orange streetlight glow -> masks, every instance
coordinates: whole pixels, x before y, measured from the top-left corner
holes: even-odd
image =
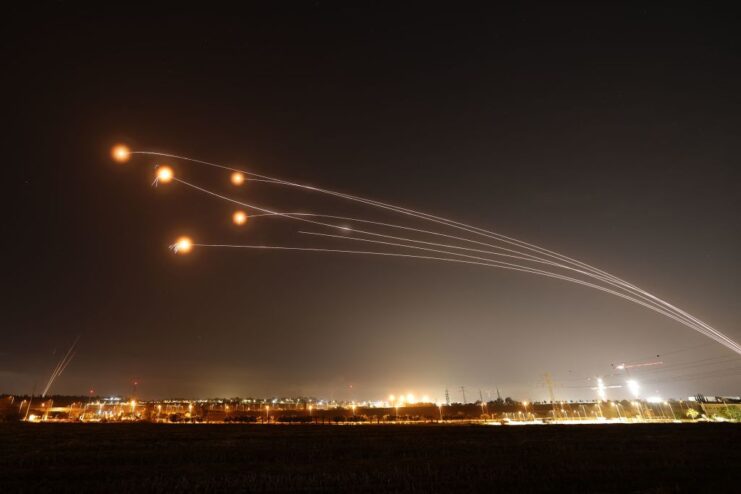
[[[168,166],[159,166],[157,170],[156,176],[159,183],[168,183],[172,181],[174,177],[174,171]]]
[[[117,145],[112,148],[111,153],[113,160],[119,163],[123,163],[127,162],[130,158],[130,150],[127,146],[123,145]]]
[[[233,215],[232,219],[233,219],[234,224],[239,225],[244,225],[248,220],[248,215],[242,211],[236,211]]]
[[[245,181],[245,177],[243,173],[239,172],[233,172],[231,175],[231,181],[233,185],[237,186],[241,186]]]

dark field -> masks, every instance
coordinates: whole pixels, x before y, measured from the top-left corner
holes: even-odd
[[[287,491],[424,492],[542,491],[599,492],[707,492],[717,489],[738,493],[741,483],[741,426],[729,424],[691,424],[547,426],[499,427],[489,426],[306,426],[102,424],[40,424],[0,423],[0,492],[41,491],[103,492],[108,491],[169,492],[176,490],[219,492],[231,489],[260,492]]]

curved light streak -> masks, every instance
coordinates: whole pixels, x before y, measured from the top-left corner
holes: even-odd
[[[264,250],[294,251],[305,252],[332,253],[394,257],[448,262],[490,267],[500,269],[529,273],[570,282],[599,290],[630,301],[654,311],[674,320],[686,326],[687,324],[674,314],[658,307],[633,298],[628,295],[597,285],[581,280],[545,271],[514,265],[507,265],[494,261],[488,262],[432,256],[386,252],[345,249],[332,249],[308,247],[275,246],[265,245],[206,244],[205,244],[196,243],[195,247]],[[720,343],[725,344],[712,334],[702,333]]]
[[[317,192],[389,210],[471,233],[490,238],[556,259],[585,269],[593,273],[610,279],[632,292],[638,292],[683,317],[692,321],[706,330],[702,332],[741,355],[741,346],[725,335],[708,324],[662,299],[616,276],[590,265],[556,252],[510,237],[452,220],[389,204],[360,197],[297,183],[204,161],[167,153],[144,151],[134,151],[130,154],[137,154],[170,157],[221,169],[242,172],[269,182]],[[290,214],[281,213],[245,204],[245,207],[250,207],[263,212],[294,219]],[[233,202],[237,202],[183,181],[177,180],[195,188]],[[693,329],[697,327],[682,323]],[[322,225],[336,228],[336,225]]]

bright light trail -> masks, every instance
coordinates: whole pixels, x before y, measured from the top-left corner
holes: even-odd
[[[486,262],[491,266],[517,270],[523,272],[531,273],[571,282],[596,289],[601,291],[615,295],[643,306],[669,317],[691,328],[701,332],[698,328],[688,325],[686,321],[658,306],[638,300],[629,295],[619,292],[575,278],[516,264],[493,260],[485,258],[447,251],[427,248],[396,243],[326,234],[302,231],[301,233],[311,235],[378,244],[426,251],[436,253],[442,253]]]
[[[263,175],[253,173],[250,175],[265,179],[271,183],[285,185],[335,196],[389,210],[426,220],[491,238],[554,258],[559,259],[570,264],[583,267],[591,272],[609,277],[629,290],[640,292],[682,316],[690,319],[715,335],[713,339],[741,354],[741,346],[723,334],[702,321],[661,299],[611,274],[584,263],[555,252],[509,237],[479,228],[429,214],[359,197],[287,181]],[[241,171],[236,169],[217,164],[180,156],[156,152],[139,151],[138,154],[165,156],[181,159],[208,166],[235,171]]]
[[[660,306],[654,298],[645,296],[640,292],[636,293],[632,290],[626,290],[623,284],[617,283],[606,277],[552,261],[540,258],[527,254],[520,256],[505,254],[498,252],[452,245],[391,236],[367,231],[352,229],[345,226],[333,225],[335,227],[348,231],[391,239],[396,239],[409,242],[481,253],[544,264],[579,273],[604,282],[619,289],[625,290],[654,305]],[[318,217],[345,220],[388,227],[440,236],[487,246],[513,253],[522,254],[521,252],[502,247],[455,236],[393,224],[346,217],[311,213],[265,213],[256,215],[252,217],[287,216]],[[680,314],[679,318],[684,320],[683,324],[703,334],[708,334],[703,327],[698,325],[691,319]],[[337,238],[348,239],[345,235]]]
[[[633,297],[584,281],[535,269],[473,256],[467,256],[463,254],[429,249],[418,248],[432,252],[439,252],[502,264],[500,267],[509,266],[515,266],[521,268],[516,270],[538,274],[591,287],[615,295],[653,310],[718,341],[713,335],[707,334],[704,330],[688,322],[679,316],[656,306],[652,303],[641,302]],[[384,235],[362,230],[354,230],[342,225],[331,224],[307,219],[302,217],[295,217],[288,213],[277,212],[255,205],[239,201],[198,186],[178,178],[174,178],[173,180],[200,191],[223,200],[244,206],[270,215],[283,217],[321,226],[383,237]],[[401,244],[385,244],[409,248],[417,248]],[[336,236],[340,238],[360,241],[362,240],[343,236]],[[178,249],[171,246],[176,253]],[[333,237],[327,234],[320,234],[329,237]],[[721,344],[726,344],[720,341]]]
[[[741,355],[741,345],[709,325],[669,303],[611,274],[590,265],[547,249],[500,234],[441,217],[372,200],[306,185],[291,182],[259,174],[250,173],[248,175],[264,179],[271,183],[289,186],[330,195],[392,211],[489,238],[537,253],[576,266],[583,268],[596,275],[603,276],[620,285],[627,290],[650,298],[656,303],[666,308],[677,316],[672,318],[685,325],[702,333]],[[135,151],[130,154],[137,154],[157,156],[164,156],[240,173],[243,171],[217,164],[166,153],[143,151]],[[255,208],[256,210],[285,217],[297,219],[289,214],[275,212],[260,208]],[[191,184],[187,184],[227,200],[232,200],[205,190]],[[337,225],[322,225],[337,228]],[[693,323],[683,322],[684,318]]]
[[[606,276],[621,284],[628,290],[640,292],[682,316],[688,318],[701,326],[714,335],[713,339],[741,355],[741,345],[705,323],[667,302],[611,274],[584,263],[555,252],[506,236],[451,220],[404,208],[368,199],[287,181],[263,175],[251,173],[250,175],[265,179],[269,182],[318,192],[366,204],[412,216],[491,238],[532,251],[538,252],[550,257],[560,259],[568,263],[582,267],[592,272]],[[221,165],[191,158],[157,152],[139,151],[135,154],[163,156],[186,160],[195,163],[222,169],[240,172],[242,171]]]
[[[42,398],[46,396],[47,393],[53,384],[56,378],[60,376],[72,360],[76,354],[75,348],[80,338],[80,335],[78,335],[68,350],[65,355],[59,362],[56,366],[49,379],[45,388],[42,393]]]
[[[509,265],[497,261],[483,262],[442,257],[418,255],[387,252],[339,249],[261,245],[210,244],[203,244],[195,243],[193,247],[226,248],[238,248],[262,250],[298,251],[370,255],[406,258],[459,263],[463,264],[484,266],[539,275],[570,282],[593,288],[628,300],[657,312],[681,323],[687,324],[675,315],[657,307],[633,298],[628,295],[605,288],[585,281],[531,268]]]

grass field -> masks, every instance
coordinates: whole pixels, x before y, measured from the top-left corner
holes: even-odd
[[[0,492],[169,492],[176,491],[221,492],[233,489],[241,492],[330,491],[376,492],[656,492],[737,492],[741,483],[741,426],[730,424],[691,424],[540,426],[314,426],[99,424],[40,424],[0,423]]]

